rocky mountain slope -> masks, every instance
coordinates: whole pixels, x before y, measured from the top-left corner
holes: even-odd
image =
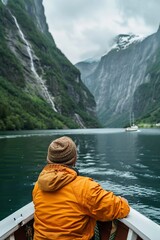
[[[156,33],[145,38],[140,38],[134,35],[120,35],[115,38],[115,43],[108,53],[103,56],[97,64],[97,62],[93,63],[83,62],[77,63],[76,66],[81,72],[82,79],[86,85],[94,95],[97,105],[97,114],[102,124],[107,127],[123,127],[129,123],[129,119],[130,113],[134,113],[135,118],[140,122],[145,122],[155,123],[160,121],[160,104],[158,91],[160,88],[160,79],[159,75],[160,69],[160,28]]]
[[[41,0],[36,0],[32,1],[28,0],[4,0],[0,2],[0,57],[0,130],[31,129],[62,128],[73,128],[98,127],[99,125],[96,117],[95,110],[96,104],[93,96],[86,87],[81,80],[79,71],[74,67],[64,55],[56,46],[54,40],[49,32],[44,13],[44,8]]]

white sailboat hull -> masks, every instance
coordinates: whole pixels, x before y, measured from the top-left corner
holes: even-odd
[[[137,125],[133,125],[131,126],[126,128],[125,131],[129,132],[134,131],[138,131],[138,126]]]

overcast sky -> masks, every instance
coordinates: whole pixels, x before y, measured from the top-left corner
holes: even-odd
[[[112,43],[113,38],[120,33],[132,33],[143,36],[149,35],[157,31],[160,21],[160,0],[43,0],[43,4],[45,8],[45,13],[50,32],[55,40],[57,46],[73,64],[88,58],[102,55],[107,52],[109,47]]]

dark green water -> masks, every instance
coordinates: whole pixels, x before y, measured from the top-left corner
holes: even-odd
[[[12,213],[32,200],[32,189],[39,173],[45,164],[48,146],[51,141],[56,138],[65,135],[71,136],[76,143],[78,150],[78,158],[77,165],[82,175],[90,176],[100,183],[104,188],[112,191],[116,194],[121,195],[127,198],[131,206],[153,220],[160,224],[160,129],[144,129],[137,132],[132,132],[128,133],[121,129],[89,129],[85,130],[63,130],[33,131],[11,132],[0,132],[0,220]]]

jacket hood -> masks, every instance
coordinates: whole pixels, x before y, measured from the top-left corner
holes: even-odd
[[[56,164],[50,164],[46,165],[40,174],[38,178],[38,184],[39,188],[43,191],[55,191],[63,187],[67,184],[74,180],[77,176],[77,172],[72,169],[64,165]]]

